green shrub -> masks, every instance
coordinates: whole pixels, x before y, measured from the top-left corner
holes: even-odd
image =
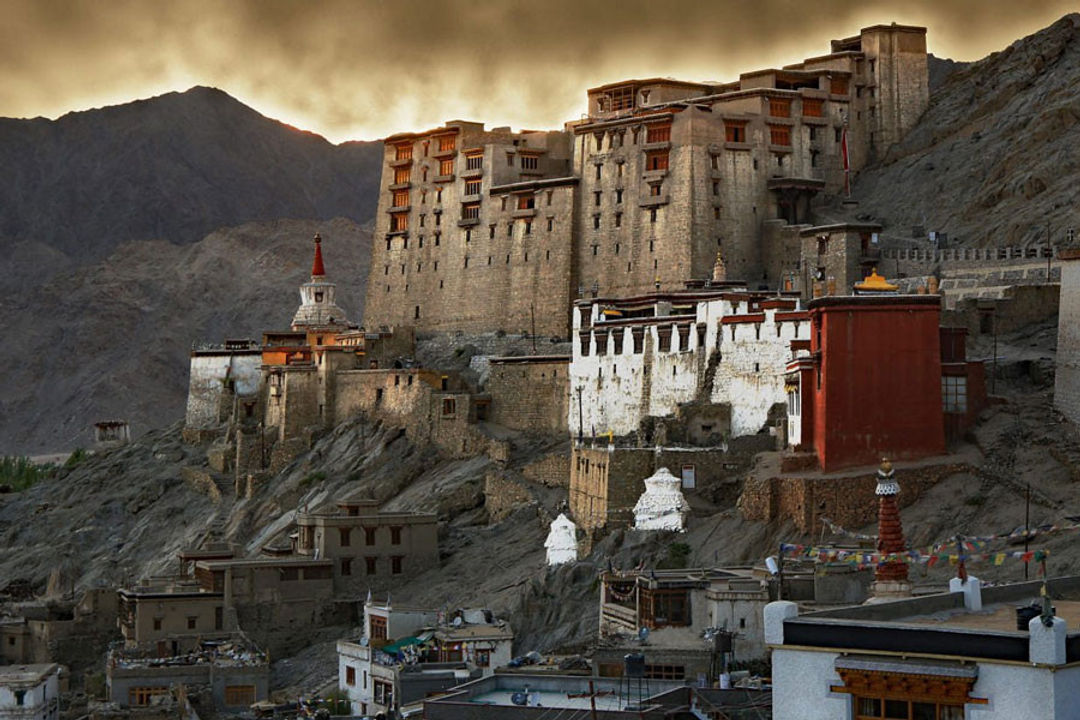
[[[14,491],[24,490],[32,486],[40,480],[50,476],[56,470],[54,465],[39,465],[32,462],[27,457],[17,457],[5,456],[0,458],[0,485],[10,486]]]
[[[75,467],[87,459],[88,454],[83,448],[76,448],[71,454],[65,462],[63,466],[65,468],[70,469]]]

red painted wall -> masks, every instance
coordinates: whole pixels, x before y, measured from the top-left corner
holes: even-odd
[[[941,390],[941,366],[939,332],[940,309],[938,296],[858,296],[824,298],[810,302],[812,351],[819,354],[820,372],[816,373],[814,393],[814,444],[822,470],[829,471],[845,467],[877,463],[883,455],[893,459],[913,459],[945,453],[945,445]]]

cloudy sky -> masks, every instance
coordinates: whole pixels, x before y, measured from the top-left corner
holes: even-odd
[[[1076,0],[1037,2],[1025,0],[738,0],[349,0],[167,0],[0,0],[0,117],[50,116],[206,84],[220,88],[267,115],[321,134],[334,141],[377,138],[396,131],[425,129],[448,119],[471,119],[518,128],[549,128],[581,115],[586,87],[629,77],[673,76],[689,80],[729,80],[742,71],[783,64],[828,51],[829,39],[855,34],[862,25],[892,22],[927,25],[930,52],[960,60],[975,60],[1051,23],[1077,6]]]

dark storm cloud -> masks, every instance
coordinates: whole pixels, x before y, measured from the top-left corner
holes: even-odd
[[[379,136],[396,130],[425,128],[455,117],[523,127],[557,127],[581,114],[586,87],[627,77],[676,76],[691,80],[726,80],[745,70],[783,64],[827,51],[829,39],[852,34],[865,25],[891,21],[929,26],[929,48],[940,56],[974,60],[1050,23],[1073,8],[1074,2],[1021,3],[1014,0],[888,2],[884,0],[717,2],[697,0],[532,0],[479,0],[324,2],[174,0],[170,2],[123,0],[100,1],[0,0],[0,116],[58,115],[68,110],[114,103],[198,84],[218,86],[268,115],[339,139]]]

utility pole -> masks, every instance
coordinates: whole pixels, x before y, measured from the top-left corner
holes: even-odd
[[[1030,535],[1030,490],[1031,492],[1030,480],[1028,480],[1026,487],[1025,510],[1025,541],[1024,546],[1025,554],[1029,551]],[[1029,562],[1024,562],[1024,577],[1026,581],[1029,576]]]
[[[535,305],[530,303],[531,326],[532,348],[534,356],[536,353],[536,336],[535,313]]]
[[[577,390],[579,410],[579,427],[578,440],[579,446],[583,446],[583,411],[582,400],[583,386],[579,385],[576,389]]]
[[[1046,281],[1048,285],[1051,277],[1051,261],[1052,257],[1051,232],[1051,227],[1049,221],[1047,224],[1047,262]]]

